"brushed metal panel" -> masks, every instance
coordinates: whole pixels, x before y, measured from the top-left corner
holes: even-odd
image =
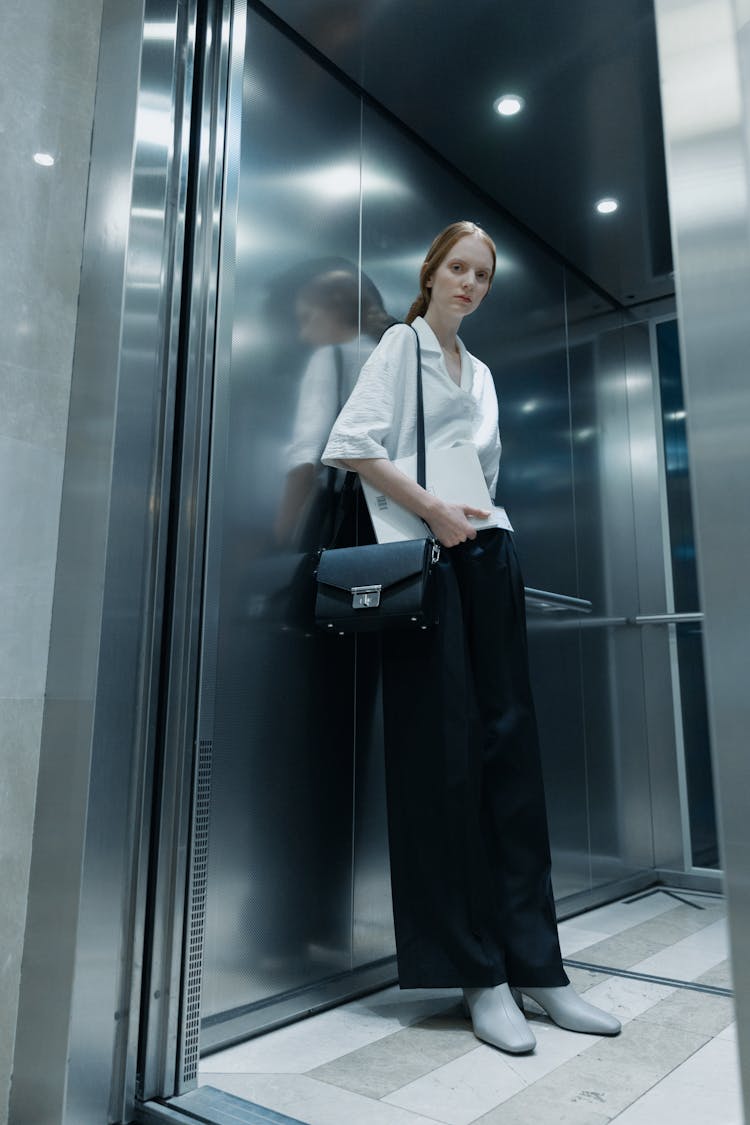
[[[669,537],[665,534],[666,502],[662,483],[665,469],[663,445],[660,440],[661,418],[658,365],[652,346],[652,332],[648,321],[633,324],[627,316],[623,330],[632,473],[636,570],[640,615],[673,610],[669,580]],[[690,862],[684,851],[684,835],[679,730],[676,722],[674,701],[680,686],[674,674],[670,628],[640,629],[645,715],[648,744],[649,772],[648,779],[653,830],[654,862],[657,867],[680,868]]]
[[[219,277],[219,317],[232,324],[229,363],[217,366],[209,508],[207,622],[216,621],[213,671],[205,663],[200,707],[214,744],[202,1010],[210,1024],[351,969],[351,883],[354,701],[353,640],[337,644],[306,630],[293,614],[294,583],[302,555],[299,547],[279,540],[275,522],[290,465],[286,460],[301,382],[310,354],[296,318],[295,297],[304,283],[335,261],[356,269],[359,254],[360,102],[253,11],[248,13],[245,65],[231,80],[243,89],[241,140],[230,138],[231,159],[240,159],[232,278]]]
[[[678,613],[688,613],[700,610],[686,424],[686,417],[676,318],[655,325],[655,352],[658,362],[664,456],[664,489],[668,512],[668,527],[671,550],[671,582],[674,610]],[[696,867],[718,866],[718,843],[705,684],[702,629],[698,623],[685,623],[670,631],[670,645],[673,649],[679,688],[679,708],[684,760],[691,861]]]
[[[580,590],[595,606],[580,635],[585,722],[587,794],[590,822],[591,877],[594,884],[625,878],[654,863],[649,792],[648,749],[640,636],[606,621],[612,618],[621,620],[638,606],[632,467],[633,452],[628,410],[626,357],[620,316],[582,317],[570,324],[571,435],[575,478],[577,544]],[[574,299],[580,283],[568,277],[567,289]]]
[[[747,574],[750,551],[750,446],[746,421],[750,415],[750,382],[747,377],[747,357],[750,352],[750,240],[748,236],[748,198],[750,194],[750,12],[744,0],[656,0],[656,10],[673,242],[676,248],[680,337],[689,441],[701,607],[705,614],[704,633],[710,730],[720,829],[720,842],[727,892],[739,1046],[746,1110],[750,1112],[750,968],[746,954],[750,923],[750,825],[747,814],[750,768],[747,750],[748,708],[747,678],[750,595]]]
[[[196,706],[201,634],[200,610],[203,592],[203,552],[207,514],[206,483],[210,438],[220,228],[216,220],[231,182],[224,153],[226,119],[236,113],[236,102],[227,103],[227,79],[232,56],[243,54],[244,38],[243,8],[219,0],[200,6],[192,33],[197,43],[199,83],[193,106],[195,143],[191,179],[192,225],[186,289],[189,293],[182,325],[180,427],[180,461],[175,477],[180,489],[173,520],[172,602],[169,623],[169,677],[164,697],[161,755],[159,766],[158,847],[152,873],[152,911],[148,992],[144,991],[140,1091],[141,1098],[179,1093],[194,1084],[198,1056],[209,812],[211,741],[196,735]]]
[[[132,1113],[145,901],[145,853],[139,848],[149,829],[144,803],[147,764],[153,745],[154,699],[165,554],[165,527],[159,516],[168,508],[173,374],[167,364],[175,287],[178,295],[181,246],[176,214],[183,187],[182,137],[173,112],[189,57],[177,50],[184,10],[169,0],[149,0],[148,5],[104,3],[97,92],[48,673],[47,699],[11,1114],[20,1123],[121,1120]]]
[[[615,5],[593,0],[519,4],[506,0],[473,0],[459,12],[450,0],[432,0],[428,7],[382,0],[306,0],[271,0],[268,6],[407,125],[521,221],[624,304],[673,291],[652,0],[619,0]],[[526,97],[526,110],[516,118],[500,120],[492,109],[494,98],[510,89]],[[622,205],[616,216],[603,217],[594,212],[594,201],[608,194],[618,195]],[[460,90],[438,77],[437,61],[461,75]]]

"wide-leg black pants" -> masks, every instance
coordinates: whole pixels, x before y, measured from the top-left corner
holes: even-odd
[[[523,584],[511,534],[494,528],[457,547],[443,550],[438,567],[440,625],[432,630],[384,635],[384,710],[391,874],[400,985],[404,987],[487,987],[508,981],[519,985],[554,986],[568,983],[561,961],[551,884],[548,831],[535,716],[529,681]]]

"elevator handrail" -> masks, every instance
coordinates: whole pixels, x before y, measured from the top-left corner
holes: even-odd
[[[591,613],[594,604],[588,600],[548,591],[525,587],[526,603],[536,608],[551,611],[573,610],[582,613]]]
[[[695,611],[696,612],[673,613],[667,613],[647,615],[639,615],[627,619],[627,624],[641,626],[655,624],[680,624],[694,622],[701,622],[705,619],[703,612]]]

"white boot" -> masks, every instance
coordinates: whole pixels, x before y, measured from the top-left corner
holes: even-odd
[[[514,1000],[509,985],[505,983],[494,987],[464,989],[464,996],[471,1017],[474,1033],[478,1038],[502,1050],[515,1054],[526,1053],[533,1050],[536,1045],[536,1040],[521,1011]]]
[[[541,1006],[558,1026],[576,1032],[614,1036],[621,1032],[621,1024],[615,1017],[587,1002],[576,993],[572,985],[566,986],[531,988],[521,986],[520,991]]]

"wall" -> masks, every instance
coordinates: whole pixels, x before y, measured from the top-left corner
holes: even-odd
[[[0,72],[3,76],[0,243],[0,336],[3,341],[0,375],[0,615],[4,627],[0,655],[0,902],[0,1014],[0,1123],[6,1120],[14,1042],[46,674],[62,480],[77,307],[102,0],[81,0],[71,7],[51,0],[4,0],[0,46]],[[49,152],[56,160],[49,168],[33,162],[34,152]]]
[[[750,351],[750,242],[748,220],[750,189],[750,8],[747,0],[657,0],[656,9],[673,242],[677,269],[677,292],[700,597],[703,610],[708,706],[723,867],[729,908],[729,923],[739,1047],[746,1114],[750,1111],[750,963],[746,954],[750,924],[750,830],[746,806],[750,777],[747,682],[750,587],[747,579],[750,550],[750,500],[747,485],[750,474],[748,355]]]

